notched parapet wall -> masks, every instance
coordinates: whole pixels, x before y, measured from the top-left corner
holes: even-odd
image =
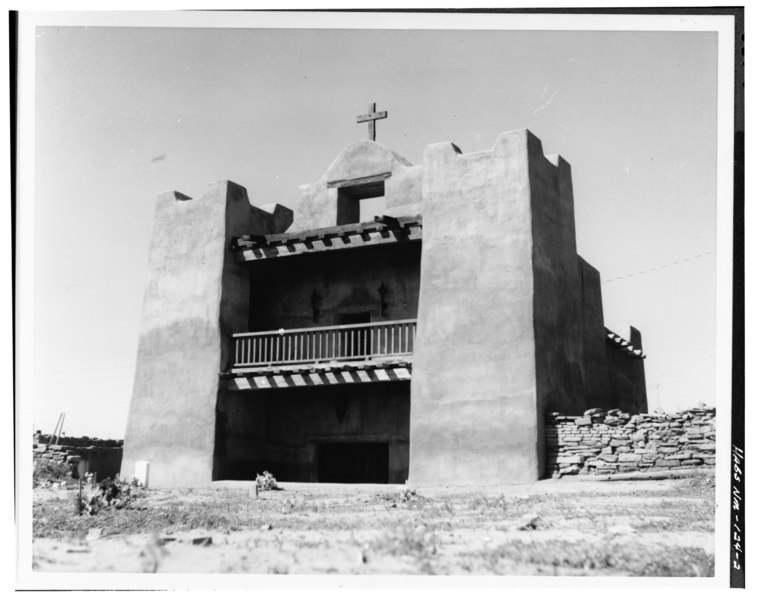
[[[716,410],[704,407],[667,414],[661,413],[631,415],[618,410],[588,409],[583,416],[566,416],[555,412],[546,414],[547,461],[548,472],[554,476],[585,474],[605,475],[638,471],[652,471],[715,467]]]
[[[540,140],[527,131],[527,142],[529,158],[529,182],[531,193],[532,258],[534,284],[534,317],[537,389],[540,405],[549,410],[577,411],[585,408],[583,393],[585,387],[583,363],[584,358],[581,301],[581,286],[577,265],[572,179],[570,165],[560,156],[545,157]]]
[[[610,409],[614,407],[613,400],[610,396],[610,377],[607,364],[607,351],[602,300],[600,273],[581,256],[577,256],[578,275],[581,292],[581,316],[584,362],[584,375],[585,387],[583,394],[588,406]],[[626,405],[620,408],[627,409]]]
[[[417,485],[458,484],[492,484],[536,480],[540,475],[540,431],[542,422],[535,382],[534,275],[532,267],[533,233],[531,219],[529,132],[517,131],[501,135],[492,151],[464,154],[450,143],[427,146],[424,158],[422,206],[424,229],[417,335],[414,351],[411,410],[410,481]]]
[[[644,366],[641,354],[636,355],[613,343],[604,325],[600,273],[581,257],[578,257],[578,271],[581,294],[580,307],[583,350],[584,387],[581,393],[584,401],[584,408],[590,406],[605,409],[617,408],[632,413],[643,413],[648,410]],[[642,351],[642,337],[640,331],[631,326],[628,342],[635,350]],[[568,408],[564,407],[562,411],[571,412]]]
[[[269,211],[250,206],[245,188],[228,181],[213,183],[202,197],[195,199],[173,192],[163,194],[157,199],[148,270],[148,283],[144,298],[134,386],[125,439],[122,475],[133,473],[134,462],[143,460],[151,462],[150,482],[157,486],[181,486],[204,485],[211,481],[212,471],[216,401],[219,384],[218,372],[228,365],[229,334],[246,329],[250,286],[245,268],[235,262],[230,247],[231,237],[251,233],[274,233],[291,219],[291,210],[277,206]]]
[[[411,481],[421,484],[533,481],[544,473],[542,411],[578,412],[592,405],[592,399],[624,385],[623,380],[633,361],[607,349],[597,271],[577,257],[571,167],[560,155],[545,156],[539,139],[526,129],[501,134],[491,151],[466,154],[450,143],[427,146],[423,165],[422,208],[424,227],[417,338],[414,353],[411,424]],[[609,361],[621,361],[622,375],[609,374]]]

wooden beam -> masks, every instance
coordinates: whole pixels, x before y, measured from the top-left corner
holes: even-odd
[[[394,217],[386,215],[380,216],[374,216],[374,221],[383,225],[387,227],[398,228],[400,227],[400,223],[398,219]]]
[[[387,118],[387,111],[380,111],[371,113],[367,114],[356,116],[356,122],[359,123],[377,120]]]
[[[390,171],[378,174],[359,178],[344,180],[338,180],[327,182],[327,188],[338,188],[358,186],[384,181],[391,176]]]

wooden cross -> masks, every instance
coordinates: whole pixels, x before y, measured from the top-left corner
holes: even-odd
[[[356,121],[357,123],[368,122],[369,139],[375,142],[376,136],[376,126],[375,124],[376,120],[387,118],[387,111],[376,112],[376,103],[372,102],[369,106],[369,113],[367,114],[357,116]]]

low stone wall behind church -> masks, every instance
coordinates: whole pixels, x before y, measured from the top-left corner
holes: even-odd
[[[715,467],[715,408],[704,407],[670,414],[643,414],[633,415],[617,410],[590,409],[581,416],[565,416],[558,413],[547,413],[545,422],[548,476],[581,475],[602,475],[640,471],[710,468]]]
[[[107,477],[113,478],[119,474],[121,465],[123,450],[123,440],[109,440],[85,437],[61,437],[55,440],[57,444],[51,444],[52,436],[36,433],[34,437],[33,451],[35,461],[49,461],[65,465],[70,469],[70,473],[74,478],[78,478],[78,463],[83,463],[84,471],[94,473],[98,482]]]

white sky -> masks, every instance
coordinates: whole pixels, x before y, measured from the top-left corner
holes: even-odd
[[[578,252],[602,273],[606,326],[627,337],[629,323],[642,330],[650,408],[676,409],[715,401],[716,183],[717,35],[705,32],[497,31],[381,31],[45,27],[37,28],[34,314],[34,427],[51,432],[60,412],[65,410],[67,434],[122,438],[131,394],[155,195],[173,189],[199,197],[209,182],[227,178],[246,187],[254,204],[279,203],[296,208],[298,185],[317,179],[343,147],[366,136],[366,126],[354,123],[372,100],[390,116],[377,124],[377,139],[415,164],[421,162],[425,144],[451,140],[467,153],[491,148],[499,132],[529,127],[541,140],[546,153],[559,153],[573,166]]]

